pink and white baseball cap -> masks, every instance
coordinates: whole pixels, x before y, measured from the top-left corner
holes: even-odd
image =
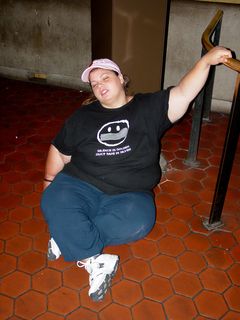
[[[101,59],[93,60],[93,61],[90,66],[86,68],[83,72],[81,76],[81,80],[84,82],[89,82],[89,75],[92,70],[98,68],[110,70],[112,70],[116,72],[120,75],[121,75],[121,73],[120,69],[116,63],[109,59],[103,58],[105,59]]]

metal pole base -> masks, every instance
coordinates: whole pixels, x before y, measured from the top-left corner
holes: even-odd
[[[215,222],[213,223],[209,223],[209,221],[207,218],[204,222],[203,220],[203,225],[206,229],[210,231],[213,230],[214,230],[223,226],[224,224],[220,221]]]
[[[200,166],[200,161],[194,160],[187,159],[183,160],[183,163],[188,166],[196,168]]]
[[[210,123],[212,123],[212,120],[208,117],[203,117],[203,122]]]

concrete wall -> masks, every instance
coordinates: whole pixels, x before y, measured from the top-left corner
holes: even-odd
[[[0,75],[27,80],[35,74],[46,75],[47,83],[78,88],[88,88],[80,82],[80,75],[83,69],[91,60],[91,0],[46,0],[42,1],[28,0],[0,0]],[[167,0],[104,0],[111,4],[111,12],[104,11],[108,16],[110,23],[106,26],[112,25],[112,31],[104,35],[111,45],[111,57],[119,63],[125,73],[129,75],[132,82],[132,91],[154,91],[160,87],[166,8]],[[210,3],[198,1],[172,0],[171,5],[168,44],[166,69],[164,86],[176,84],[180,79],[200,56],[201,48],[201,34],[219,7],[224,10],[221,40],[221,44],[234,49],[239,59],[240,53],[239,31],[240,27],[240,6],[231,4],[225,5],[221,3]],[[223,66],[217,67],[213,105],[229,110],[231,103],[235,81],[235,73]],[[101,42],[106,47],[100,36],[97,48]],[[97,26],[101,30],[101,18]],[[100,0],[93,0],[97,3],[101,4]],[[101,12],[98,16],[103,17]]]
[[[148,0],[106,0],[102,1],[96,0],[92,0],[92,40],[93,58],[97,58],[106,57],[114,60],[121,68],[123,73],[129,76],[131,81],[129,93],[155,91],[160,88],[162,75],[166,19],[167,11],[167,0],[151,0],[150,5]]]
[[[123,72],[129,76],[131,81],[130,88],[132,92],[144,92],[155,91],[160,88],[161,82],[163,63],[165,29],[167,10],[167,0],[113,0],[113,4],[112,45],[112,57],[121,67]]]
[[[201,52],[201,39],[202,33],[219,8],[224,11],[221,33],[220,44],[235,51],[237,58],[240,59],[240,38],[239,34],[240,26],[240,5],[216,3],[212,3],[193,1],[172,0],[171,4],[170,15],[168,40],[165,80],[164,87],[177,83],[180,79],[191,67],[200,56]],[[212,109],[218,111],[229,112],[234,91],[234,87],[236,79],[236,73],[224,66],[218,66],[216,72],[214,88],[213,94]]]
[[[72,87],[77,87],[82,86],[80,79],[81,72],[91,59],[91,23],[90,0],[73,0],[69,1],[65,0],[48,0],[44,1],[26,0],[0,0],[0,75],[21,79],[27,79],[31,77],[36,73],[40,74],[41,79],[46,76],[48,83]]]

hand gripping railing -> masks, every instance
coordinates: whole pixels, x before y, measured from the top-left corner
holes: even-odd
[[[212,205],[209,219],[203,223],[206,228],[210,230],[214,229],[222,225],[221,216],[230,177],[239,137],[240,127],[240,61],[232,58],[228,58],[224,65],[237,72],[237,76],[234,93],[225,140],[222,155]],[[203,117],[208,119],[210,110],[215,68],[214,66],[211,71],[205,87],[201,92],[196,99],[194,111],[192,129],[190,140],[190,144],[188,157],[185,161],[186,164],[195,165],[199,139],[202,117],[202,113],[204,114]],[[205,30],[202,36],[202,55],[203,55],[219,43],[221,24],[223,13],[223,11],[219,10],[218,11]],[[214,40],[210,41],[210,39],[214,33]],[[204,112],[201,111],[204,104]],[[198,128],[193,129],[194,125]]]

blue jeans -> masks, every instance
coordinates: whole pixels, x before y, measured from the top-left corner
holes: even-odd
[[[153,197],[149,193],[141,192],[132,192],[115,195],[109,195],[104,193],[95,187],[78,179],[62,173],[59,173],[54,180],[45,190],[42,196],[41,207],[46,220],[48,224],[50,233],[58,245],[63,256],[66,261],[75,261],[85,259],[101,252],[105,246],[112,245],[125,244],[142,238],[148,234],[152,228],[155,222],[155,206]]]

